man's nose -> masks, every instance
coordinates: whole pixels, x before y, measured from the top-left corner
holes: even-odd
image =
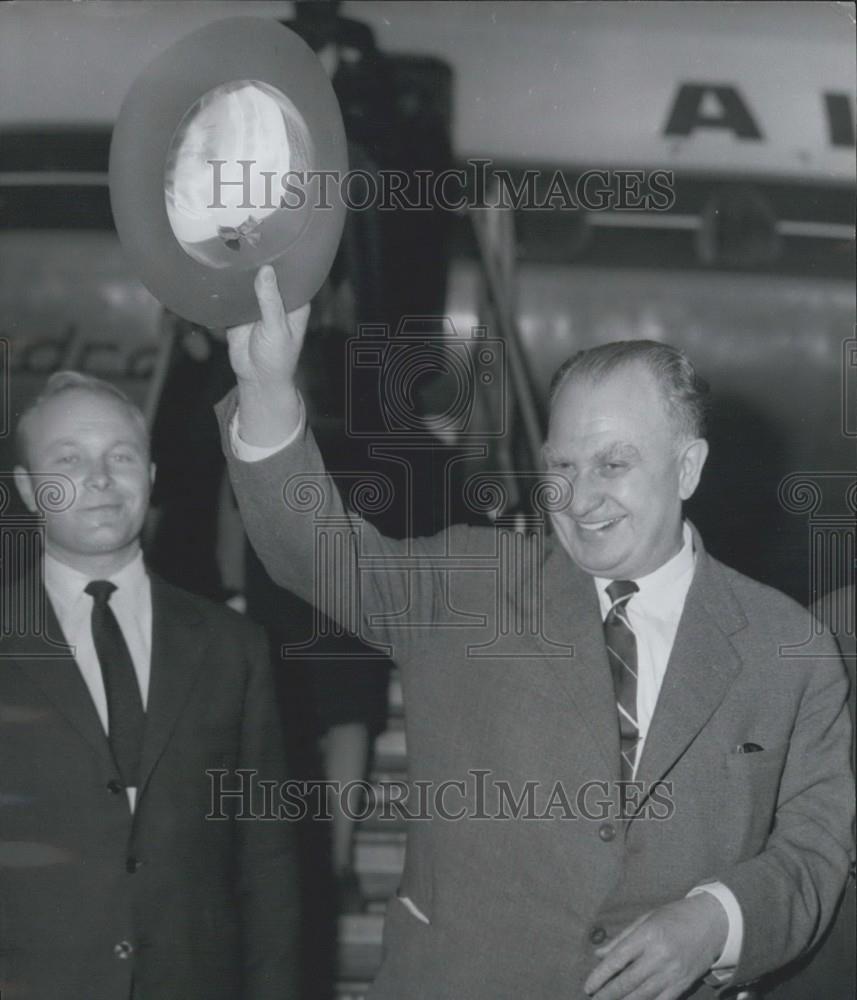
[[[88,467],[84,481],[86,486],[95,489],[104,489],[110,484],[111,480],[110,472],[108,466],[103,462],[94,462]]]
[[[573,517],[581,517],[597,509],[600,505],[603,498],[601,492],[586,474],[578,474],[573,480],[569,480],[572,492],[572,498],[568,509]]]

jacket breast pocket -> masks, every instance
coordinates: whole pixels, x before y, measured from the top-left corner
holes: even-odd
[[[741,752],[736,749],[726,754],[727,768],[738,777],[745,775],[750,776],[762,774],[774,769],[781,774],[790,745],[786,743],[775,747],[751,752]]]

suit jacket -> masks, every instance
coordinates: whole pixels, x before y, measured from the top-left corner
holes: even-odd
[[[4,597],[4,612],[16,611],[29,632],[0,642],[0,979],[3,995],[29,1000],[118,1000],[129,996],[133,976],[135,1000],[280,1000],[296,996],[297,876],[289,824],[235,819],[237,801],[224,805],[223,819],[205,819],[212,810],[212,780],[206,770],[248,768],[283,781],[285,760],[264,634],[235,613],[152,578],[153,626],[150,682],[140,782],[133,816],[93,702],[68,648],[54,643],[63,636],[44,590],[27,578]],[[35,634],[34,623],[45,621],[46,635]],[[230,788],[238,780],[232,775],[221,779]]]
[[[410,822],[401,892],[413,906],[390,901],[385,927],[385,957],[372,994],[374,1000],[495,1000],[583,998],[583,982],[597,962],[595,948],[645,911],[682,897],[697,884],[718,878],[734,892],[744,915],[744,944],[734,983],[750,982],[806,948],[829,920],[847,873],[853,795],[847,769],[850,733],[843,668],[834,643],[823,636],[810,659],[784,658],[779,647],[802,642],[810,632],[808,613],[785,596],[740,575],[708,555],[696,534],[697,565],[637,774],[650,794],[631,821],[622,821],[617,807],[620,766],[617,712],[594,582],[558,546],[542,545],[537,534],[519,543],[490,529],[459,526],[433,537],[394,542],[345,512],[308,430],[287,448],[256,464],[234,460],[227,435],[235,398],[229,396],[218,408],[233,484],[251,541],[276,582],[320,603],[329,616],[355,620],[391,650],[402,670],[411,783],[430,790],[422,799],[430,820]],[[503,589],[503,551],[531,564],[515,587]],[[334,580],[318,577],[330,555],[337,561]],[[524,818],[509,808],[509,794],[525,804]],[[715,990],[701,983],[691,995],[712,998]],[[755,754],[735,751],[750,741],[764,748]]]

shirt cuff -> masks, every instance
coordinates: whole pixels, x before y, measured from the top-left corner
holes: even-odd
[[[249,444],[242,440],[239,433],[240,412],[237,408],[229,426],[230,443],[234,454],[239,460],[247,462],[257,462],[270,457],[294,442],[303,431],[305,423],[305,413],[303,399],[299,396],[300,412],[300,418],[294,431],[283,441],[273,446],[257,446]]]
[[[737,967],[742,949],[744,928],[742,911],[734,893],[721,882],[713,882],[697,886],[688,893],[688,897],[704,892],[714,896],[721,904],[726,912],[728,924],[727,938],[721,953],[712,966],[711,974],[718,984],[723,984],[733,975]]]

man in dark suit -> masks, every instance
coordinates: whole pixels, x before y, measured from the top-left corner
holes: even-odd
[[[847,681],[834,642],[820,635],[812,659],[790,659],[779,652],[809,633],[809,615],[791,600],[717,562],[682,513],[705,463],[703,386],[687,358],[667,346],[646,341],[611,344],[577,356],[560,372],[554,388],[545,456],[549,469],[571,489],[567,506],[551,513],[555,534],[515,588],[497,589],[499,540],[493,529],[458,526],[433,537],[391,541],[348,512],[322,464],[293,381],[307,320],[307,308],[286,315],[270,267],[256,277],[262,320],[228,331],[238,389],[218,409],[230,473],[249,536],[272,578],[389,646],[401,668],[405,695],[410,778],[419,787],[431,821],[411,824],[400,896],[387,910],[384,962],[374,985],[373,1000],[546,1000],[592,996],[599,1000],[670,1000],[715,997],[727,983],[733,993],[808,949],[827,925],[847,874],[854,807],[848,759]],[[314,579],[327,551],[341,551],[336,579]]]
[[[46,489],[54,492],[44,518],[45,560],[4,596],[5,637],[0,647],[0,987],[4,1000],[281,1000],[296,997],[297,876],[289,824],[253,820],[260,803],[212,793],[237,787],[235,769],[249,769],[274,782],[285,779],[284,751],[264,636],[240,616],[147,575],[138,543],[154,474],[143,415],[108,383],[71,372],[55,374],[19,423],[18,490],[36,517]]]

